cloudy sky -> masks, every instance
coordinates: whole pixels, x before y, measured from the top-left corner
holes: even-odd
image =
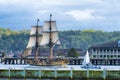
[[[81,30],[90,29],[108,31],[120,31],[120,0],[0,0],[0,27],[5,28],[14,29],[12,30],[30,29],[30,28],[32,25],[36,25],[36,19],[39,18],[40,20],[39,24],[42,25],[45,20],[49,20],[49,16],[50,12],[53,16],[52,15],[52,20],[56,20],[57,22],[57,26],[59,30]]]

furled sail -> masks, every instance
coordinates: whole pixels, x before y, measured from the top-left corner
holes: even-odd
[[[60,44],[59,38],[58,37],[58,33],[56,25],[56,21],[45,21],[43,28],[43,36],[41,41],[41,45],[49,45],[50,39],[51,38],[51,41],[53,45],[56,44]],[[50,31],[50,27],[51,25],[51,29]],[[51,36],[50,35],[51,33]]]
[[[32,54],[32,49],[35,49],[36,44],[36,40],[38,42],[38,46],[40,46],[40,44],[42,37],[42,26],[32,26],[30,34],[30,36],[28,44],[22,55],[22,57],[25,57]]]

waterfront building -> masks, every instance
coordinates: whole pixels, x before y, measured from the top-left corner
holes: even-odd
[[[0,51],[0,64],[2,61],[2,59],[4,56],[5,55],[3,51]]]
[[[89,52],[91,53],[91,62],[95,65],[120,65],[120,41],[112,41],[114,42],[109,42],[102,44],[94,45],[89,48]]]
[[[91,47],[90,46],[88,50],[90,54],[90,60],[93,65],[120,65],[120,41],[115,41],[111,42],[108,42],[103,44],[93,45]],[[80,57],[78,58],[72,58],[68,57],[69,61],[71,65],[82,65],[83,59],[85,55],[85,51],[84,51],[80,49],[76,49],[77,52],[80,53]],[[65,53],[64,55],[67,54],[68,50],[69,51],[68,49],[63,49],[65,50],[59,50],[54,52],[59,54],[61,53]],[[9,58],[8,60],[6,57],[5,64],[9,63],[8,64],[14,63],[16,62],[11,62]],[[43,57],[42,59],[44,60],[47,58]],[[13,61],[17,60],[15,59],[17,58],[13,59],[11,60]],[[25,64],[25,62],[23,59],[24,63],[21,64]],[[64,54],[60,54],[62,55]]]

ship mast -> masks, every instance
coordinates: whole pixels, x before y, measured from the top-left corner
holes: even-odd
[[[36,56],[36,60],[38,60],[38,53],[39,47],[38,49],[39,44],[38,35],[38,25],[39,19],[37,19],[36,32],[36,37],[35,50]]]
[[[50,55],[49,59],[52,59],[53,57],[53,53],[52,49],[53,45],[52,41],[52,37],[51,24],[51,20],[52,14],[50,14],[50,23],[49,28],[50,32],[49,37],[50,35],[49,40],[49,45],[50,51]]]
[[[59,45],[60,43],[58,36],[58,35],[57,31],[58,33],[56,25],[56,21],[53,21],[51,20],[52,16],[50,13],[50,17],[49,21],[45,21],[43,28],[43,36],[41,42],[41,44],[39,45],[44,46],[48,46],[49,48],[49,55],[50,53],[49,57],[50,61],[53,57],[53,47],[54,49],[55,45]]]

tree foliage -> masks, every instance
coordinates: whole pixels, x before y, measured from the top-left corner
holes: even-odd
[[[69,57],[77,57],[75,58],[79,57],[79,53],[74,49],[76,48],[71,48],[67,55]]]
[[[103,43],[117,40],[120,40],[120,31],[106,32],[101,31],[89,30],[82,30],[84,31],[78,30],[71,30],[67,31],[60,31],[59,34],[61,44],[62,45],[56,48],[66,49],[70,49],[73,48],[78,49],[80,48],[84,50],[88,49],[90,46]],[[26,48],[29,38],[29,34],[30,30],[12,31],[14,30],[0,28],[0,50],[24,50]]]

